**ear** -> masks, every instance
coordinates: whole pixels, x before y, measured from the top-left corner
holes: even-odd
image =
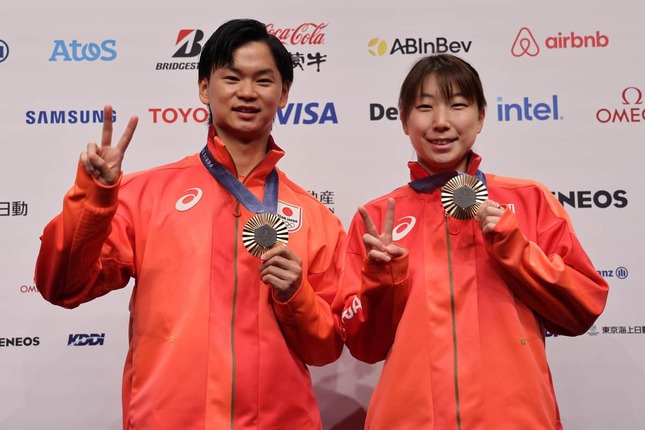
[[[485,117],[485,112],[486,112],[485,108],[482,108],[479,113],[478,118],[478,123],[477,132],[478,134],[482,131]]]
[[[285,107],[286,106],[291,85],[291,82],[287,81],[282,84],[282,86],[281,93],[278,107],[281,109]]]
[[[407,119],[405,119],[401,117],[400,119],[403,130],[405,134],[405,135],[409,135],[408,130],[408,128]]]
[[[209,83],[208,79],[204,78],[201,78],[198,83],[199,95],[199,97],[202,103],[207,105],[209,104],[209,100],[208,91]]]

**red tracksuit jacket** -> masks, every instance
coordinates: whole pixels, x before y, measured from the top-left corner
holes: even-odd
[[[259,260],[244,248],[241,237],[244,224],[252,215],[208,173],[197,153],[178,162],[126,177],[112,188],[101,185],[79,168],[76,183],[65,198],[63,212],[46,226],[36,267],[36,284],[46,300],[70,309],[135,280],[130,305],[130,343],[124,370],[123,389],[124,428],[149,430],[258,429],[321,429],[321,423],[307,365],[322,365],[338,359],[343,344],[335,329],[330,304],[336,292],[339,273],[338,264],[345,233],[339,220],[323,205],[279,171],[279,214],[284,217],[290,231],[288,245],[302,258],[303,284],[287,303],[275,301],[270,287],[259,281]],[[284,154],[271,140],[266,158],[245,178],[245,186],[262,201],[266,176]],[[232,159],[211,126],[207,146],[218,161],[235,174]]]
[[[491,235],[484,237],[478,222],[447,217],[441,203],[441,189],[421,194],[406,185],[365,205],[376,226],[382,226],[389,197],[396,200],[394,240],[409,252],[389,264],[380,264],[367,260],[362,238],[365,228],[359,215],[355,217],[349,231],[345,267],[338,296],[334,304],[344,339],[352,354],[359,359],[371,363],[385,360],[379,381],[370,403],[365,429],[374,430],[451,430],[549,430],[562,428],[545,350],[545,329],[561,335],[579,335],[586,332],[604,308],[609,287],[594,268],[575,235],[570,220],[562,206],[545,187],[532,181],[513,179],[486,174],[489,198],[502,204],[507,209]],[[410,163],[412,180],[428,175],[417,163]],[[481,159],[472,152],[468,173],[474,176]]]

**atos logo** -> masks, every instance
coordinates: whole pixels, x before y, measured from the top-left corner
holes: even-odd
[[[9,47],[7,43],[2,40],[0,40],[0,63],[4,61],[8,58],[9,54]]]
[[[437,37],[433,40],[427,41],[422,38],[414,38],[394,39],[390,49],[388,42],[379,38],[373,38],[368,41],[368,52],[373,56],[383,56],[389,53],[389,55],[399,54],[404,55],[430,54],[449,53],[457,54],[458,53],[466,53],[470,51],[472,45],[472,41],[452,41],[444,37]]]
[[[280,124],[284,125],[288,124],[299,125],[323,124],[327,122],[334,124],[338,124],[338,119],[334,104],[330,102],[323,104],[315,102],[309,103],[288,103],[286,107],[277,111],[277,117]]]
[[[554,36],[550,36],[546,38],[543,44],[544,48],[549,49],[590,48],[603,48],[608,46],[609,42],[609,37],[596,30],[594,34],[586,35],[580,35],[572,31],[568,33],[559,32]],[[522,27],[516,36],[511,48],[511,54],[515,57],[521,57],[525,56],[534,57],[540,53],[540,45],[528,27]]]
[[[163,123],[172,124],[176,122],[185,123],[193,122],[196,123],[207,123],[209,115],[207,108],[200,107],[198,108],[149,108],[148,110],[152,115],[152,119],[153,123]]]
[[[320,45],[325,43],[325,33],[323,30],[329,25],[326,23],[320,23],[306,22],[308,23],[303,23],[296,27],[290,28],[275,28],[274,24],[270,23],[266,25],[267,32],[276,37],[285,45]]]
[[[67,43],[63,40],[55,40],[53,52],[48,61],[57,61],[61,59],[64,61],[89,61],[91,62],[99,60],[104,61],[113,61],[117,56],[117,51],[114,49],[116,45],[116,41],[111,39],[101,42],[100,44],[91,42],[89,43],[82,43],[75,40]]]
[[[613,270],[597,270],[597,273],[601,275],[602,277],[607,278],[611,278],[626,279],[628,276],[628,269],[622,266],[621,266]]]
[[[622,107],[618,108],[601,108],[597,110],[596,115],[597,121],[604,124],[609,123],[630,123],[645,122],[645,109],[643,106],[643,94],[640,88],[632,86],[624,88],[621,94]]]
[[[68,338],[68,346],[100,346],[104,345],[105,333],[99,334],[94,333],[90,334],[70,334]]]
[[[560,200],[560,203],[564,206],[568,205],[574,208],[597,208],[604,209],[612,206],[616,208],[624,208],[628,205],[628,201],[625,190],[617,190],[612,192],[605,190],[593,191],[570,191],[566,193],[555,191],[550,192]]]
[[[550,102],[542,102],[534,103],[528,97],[524,97],[520,103],[504,103],[502,97],[497,97],[497,113],[498,121],[504,122],[517,121],[534,121],[559,120],[563,119],[559,114],[558,95],[552,95]]]

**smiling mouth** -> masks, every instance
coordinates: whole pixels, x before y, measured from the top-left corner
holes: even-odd
[[[447,145],[457,140],[456,138],[452,138],[448,139],[428,139],[428,142],[431,144],[440,146]]]
[[[258,113],[260,110],[258,108],[250,107],[236,107],[232,109],[235,111],[235,112],[253,114],[254,113]]]

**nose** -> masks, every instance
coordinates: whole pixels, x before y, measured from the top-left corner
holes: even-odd
[[[256,97],[256,93],[254,83],[249,80],[241,80],[238,89],[237,93],[239,98],[246,99],[252,99]]]
[[[450,128],[450,122],[448,109],[446,107],[438,106],[434,108],[434,112],[432,125],[434,130],[442,131]]]

